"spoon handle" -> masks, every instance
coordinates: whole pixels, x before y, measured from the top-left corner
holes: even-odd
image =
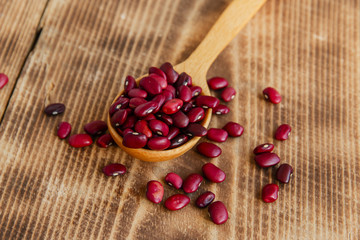
[[[186,61],[186,66],[191,69],[191,66],[196,67],[195,71],[204,70],[203,75],[206,76],[206,74],[211,65],[217,57],[222,51],[255,14],[266,1],[267,0],[235,0],[230,3],[212,27],[204,39]]]

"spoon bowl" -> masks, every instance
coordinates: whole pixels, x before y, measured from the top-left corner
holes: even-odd
[[[233,0],[224,11],[203,40],[195,50],[185,61],[174,66],[174,69],[179,73],[185,72],[192,77],[193,86],[200,86],[202,89],[202,95],[211,95],[206,80],[206,75],[208,70],[215,59],[260,8],[267,0]],[[107,120],[108,128],[110,133],[117,145],[130,155],[143,161],[154,162],[164,161],[172,159],[182,155],[192,148],[200,139],[200,137],[194,137],[184,144],[176,148],[158,151],[141,148],[131,148],[125,147],[122,143],[123,139],[112,125],[110,120],[110,116],[108,115]],[[211,121],[212,109],[207,109],[205,112],[205,117],[201,123],[206,129]],[[122,92],[114,99],[113,103],[124,93]],[[136,80],[137,84],[144,76],[142,76]]]

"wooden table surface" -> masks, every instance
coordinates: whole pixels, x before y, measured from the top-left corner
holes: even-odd
[[[25,0],[0,0],[0,71],[9,75],[9,82],[0,92],[0,239],[340,239],[360,239],[360,97],[360,0],[269,0],[264,6],[215,61],[208,73],[208,77],[219,75],[227,78],[238,93],[230,104],[231,111],[227,116],[213,117],[210,127],[221,127],[229,120],[241,123],[245,128],[244,135],[219,144],[224,153],[216,159],[209,160],[192,150],[177,159],[161,163],[142,162],[127,155],[119,147],[100,148],[95,145],[81,149],[74,149],[56,136],[56,126],[61,121],[69,121],[73,127],[72,133],[80,133],[87,122],[99,119],[105,120],[109,104],[121,89],[126,75],[141,76],[151,66],[158,66],[167,60],[175,64],[189,56],[230,1],[193,0]],[[227,180],[219,185],[205,182],[197,193],[189,194],[192,204],[177,212],[167,211],[162,204],[154,205],[145,198],[146,182],[153,179],[162,181],[167,172],[174,171],[184,177],[193,172],[201,173],[201,165],[209,161],[222,168],[227,174]],[[275,203],[267,204],[260,199],[261,187],[274,181],[275,168],[262,170],[254,164],[252,149],[263,142],[273,142],[282,162],[293,165],[294,174],[289,184],[280,184],[280,197]],[[226,224],[218,226],[210,221],[206,210],[197,209],[194,205],[195,197],[209,189],[227,206],[230,218]],[[106,177],[101,172],[102,166],[113,162],[123,163],[129,169],[126,175],[112,178]],[[283,100],[278,106],[264,101],[261,92],[266,86],[273,86],[282,94]],[[277,125],[289,123],[293,129],[289,140],[280,143],[272,138]],[[47,117],[43,112],[45,105],[59,101],[66,105],[66,113],[56,117]],[[180,192],[165,186],[165,197]]]

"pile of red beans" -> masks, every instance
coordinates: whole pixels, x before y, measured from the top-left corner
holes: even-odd
[[[186,195],[187,194],[196,192],[204,179],[203,176],[210,182],[215,183],[220,183],[224,181],[226,177],[226,173],[212,163],[207,163],[202,166],[203,177],[201,174],[195,173],[191,173],[184,180],[177,174],[173,172],[168,173],[165,177],[165,182],[176,189],[182,189],[185,194],[180,193],[172,195],[165,200],[164,205],[169,211],[174,211],[182,209],[190,203],[190,197]],[[210,217],[215,224],[222,224],[226,222],[228,218],[228,212],[226,206],[220,201],[213,202],[215,198],[215,194],[209,190],[199,195],[195,202],[195,205],[200,208],[208,207],[208,210]],[[163,200],[164,192],[164,186],[158,181],[152,180],[147,183],[146,197],[150,201],[157,204]]]
[[[109,110],[112,125],[123,138],[122,144],[126,147],[133,148],[145,148],[153,150],[161,150],[172,149],[181,146],[195,136],[202,137],[208,134],[208,137],[220,141],[226,141],[225,130],[210,129],[209,133],[201,123],[205,116],[205,110],[211,108],[215,114],[221,115],[229,112],[229,108],[221,103],[219,99],[215,97],[202,95],[202,88],[198,86],[193,86],[191,76],[184,72],[179,74],[170,63],[163,63],[160,68],[153,67],[149,68],[149,74],[141,79],[138,86],[133,76],[127,76],[125,81],[124,92],[111,106]],[[217,77],[209,80],[209,87],[216,90],[225,88],[222,92],[221,97],[223,101],[227,102],[234,98],[236,93],[234,89],[228,86],[228,82],[223,78]],[[232,125],[227,128],[234,133]]]

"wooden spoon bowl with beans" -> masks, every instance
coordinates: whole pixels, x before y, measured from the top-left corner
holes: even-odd
[[[233,0],[224,11],[203,40],[192,54],[184,61],[174,66],[174,70],[179,73],[185,72],[192,77],[192,85],[202,87],[202,95],[211,95],[206,80],[206,75],[208,70],[215,59],[237,34],[247,23],[267,0]],[[108,114],[107,122],[110,133],[117,145],[130,155],[136,158],[144,161],[155,162],[170,160],[180,156],[188,151],[199,141],[200,137],[194,137],[184,144],[175,148],[163,150],[154,150],[142,148],[131,148],[123,146],[123,139],[113,126],[111,122],[111,118]],[[200,124],[207,128],[210,122],[212,113],[211,109],[206,109],[205,116]],[[114,99],[113,103],[125,92],[123,91]],[[146,76],[146,74],[135,81],[139,84],[140,80]]]

